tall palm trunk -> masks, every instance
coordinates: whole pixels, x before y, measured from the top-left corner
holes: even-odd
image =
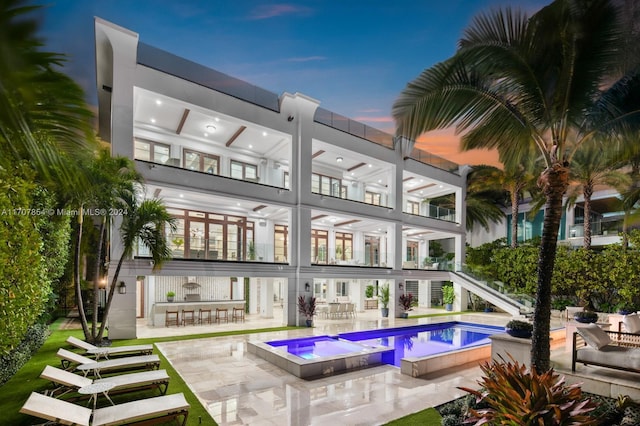
[[[558,234],[562,213],[563,196],[568,186],[569,170],[567,166],[557,162],[543,172],[539,181],[546,198],[545,214],[543,226],[543,230],[538,261],[538,277],[535,308],[534,313],[531,356],[531,364],[539,374],[550,370],[550,346],[549,342],[550,334],[551,282],[554,268]]]
[[[590,183],[584,185],[583,193],[584,199],[584,211],[583,234],[583,246],[586,250],[591,248],[592,234],[592,230],[590,217],[591,203],[591,198],[593,194],[593,185],[590,181]]]
[[[102,261],[101,260],[105,234],[106,230],[106,214],[101,220],[99,232],[99,240],[97,248],[95,267],[94,280],[93,305],[93,310],[92,327],[91,332],[94,343],[101,341],[101,336],[99,339],[96,333],[97,330],[98,316],[99,294],[100,290],[99,285]]]
[[[518,245],[518,238],[517,240],[518,232],[519,198],[517,190],[512,190],[510,193],[512,219],[511,224],[511,233],[512,237],[511,242],[511,247],[515,249]]]
[[[79,208],[78,229],[75,256],[75,274],[76,302],[80,317],[82,328],[86,339],[88,340],[90,336],[90,332],[88,328],[82,297],[81,276],[81,251],[83,224],[83,216],[84,212],[82,204]]]
[[[103,313],[103,321],[101,324],[99,332],[97,337],[101,340],[105,330],[106,322],[110,308],[114,295],[119,275],[123,262],[126,257],[124,253],[119,260],[118,264],[114,273],[112,281],[110,285],[108,294]]]

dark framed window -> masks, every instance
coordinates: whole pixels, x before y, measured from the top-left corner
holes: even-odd
[[[257,182],[258,180],[258,175],[257,166],[253,164],[246,163],[235,160],[231,160],[230,164],[231,168],[231,177],[235,179],[245,180]]]
[[[353,257],[353,234],[348,233],[336,232],[335,236],[336,248],[336,260],[351,260]]]
[[[342,180],[341,179],[315,173],[312,176],[312,193],[315,193],[345,199],[347,198],[347,186],[342,184]]]
[[[417,215],[419,215],[420,211],[420,204],[419,202],[411,201],[407,201],[406,208],[406,212],[410,214]]]
[[[373,192],[367,191],[365,191],[365,195],[364,202],[369,204],[376,205],[381,205],[381,194]]]
[[[274,262],[280,262],[287,263],[288,243],[288,226],[284,225],[274,225]]]
[[[219,174],[220,157],[192,150],[184,149],[183,154],[183,168],[213,174]]]
[[[328,231],[323,230],[311,229],[311,263],[320,264],[327,264],[328,262],[327,256],[328,242]]]
[[[149,140],[145,140],[136,138],[134,142],[134,158],[140,160],[153,162],[163,164],[167,164],[170,158],[170,145]]]

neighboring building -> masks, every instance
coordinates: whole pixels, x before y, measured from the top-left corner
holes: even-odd
[[[278,95],[139,42],[138,34],[97,18],[95,25],[100,137],[111,144],[112,153],[134,159],[146,182],[146,197],[161,198],[177,220],[178,229],[168,237],[175,257],[155,274],[143,247],[123,266],[120,277],[128,289],[126,294],[116,294],[108,321],[110,338],[135,338],[136,318],[143,317],[155,325],[164,325],[163,305],[167,291],[175,291],[177,300],[248,301],[249,312],[272,318],[274,305],[283,309],[283,323],[291,325],[304,323],[295,306],[298,295],[313,296],[330,301],[347,298],[363,311],[367,286],[391,285],[390,315],[399,316],[397,299],[403,290],[418,293],[420,304],[427,307],[436,296],[431,283],[450,279],[445,269],[463,260],[465,241],[464,195],[466,177],[456,164],[413,148],[405,141],[395,143],[392,136],[319,107],[319,102],[299,93]],[[423,200],[454,193],[456,210],[435,209]],[[429,242],[437,240],[448,254],[448,258],[428,259]],[[117,234],[112,236],[110,259],[118,259],[122,251]],[[456,303],[465,304],[467,298],[460,296]]]
[[[591,197],[591,212],[592,246],[596,247],[621,242],[619,234],[623,229],[624,214],[619,193],[611,189],[598,189]],[[584,199],[581,195],[576,201],[575,205],[564,213],[561,219],[558,239],[559,243],[579,247],[583,245],[584,217]],[[507,238],[507,244],[511,244],[511,225],[512,217],[510,208],[504,210],[506,215],[505,220],[498,224],[492,224],[488,232],[478,225],[467,237],[468,243],[473,247],[502,238]],[[532,206],[526,201],[519,206],[518,225],[518,242],[520,243],[542,236],[544,210],[540,210],[533,219],[528,216]]]

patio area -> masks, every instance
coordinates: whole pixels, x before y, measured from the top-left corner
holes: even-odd
[[[433,374],[416,378],[401,374],[399,368],[385,365],[309,381],[297,378],[272,364],[247,352],[246,341],[265,341],[359,330],[423,324],[454,320],[503,326],[510,319],[509,315],[497,313],[480,313],[411,319],[381,318],[378,309],[358,313],[357,318],[315,319],[313,328],[303,328],[295,330],[162,343],[156,345],[187,383],[219,425],[375,425],[384,423],[429,407],[437,406],[466,394],[458,386],[476,387],[481,373],[477,362],[465,364]],[[606,395],[620,391],[640,400],[640,394],[633,394],[627,389],[637,377],[621,372],[583,366],[573,375],[570,369],[570,352],[565,352],[563,344],[552,352],[552,361],[557,371],[566,376],[569,383],[585,382],[585,391]],[[138,337],[155,337],[282,326],[281,311],[276,310],[273,320],[248,315],[245,322],[181,327],[147,327],[145,320],[138,320]],[[411,314],[443,313],[443,310],[418,308]],[[560,320],[554,320],[554,327],[562,326]]]

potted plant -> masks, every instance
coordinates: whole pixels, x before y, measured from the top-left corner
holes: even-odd
[[[530,338],[532,334],[533,326],[532,324],[526,321],[516,320],[511,320],[506,324],[505,329],[506,333],[514,337],[521,338]]]
[[[169,302],[173,302],[174,300],[175,294],[176,293],[172,291],[168,291],[166,294],[167,300]]]
[[[455,292],[453,286],[454,285],[449,284],[448,285],[444,285],[442,286],[443,298],[443,302],[447,311],[452,311],[453,309],[453,303],[455,299]]]
[[[367,299],[371,299],[372,298],[374,293],[374,289],[373,285],[368,285],[365,290],[365,296]]]
[[[378,298],[381,305],[381,311],[382,317],[388,317],[389,311],[388,306],[390,299],[390,289],[388,283],[379,288]]]
[[[247,251],[247,255],[249,260],[255,260],[256,254],[254,241],[250,241],[248,245]]]
[[[313,318],[316,312],[316,297],[310,297],[309,302],[306,302],[306,299],[304,295],[300,295],[298,298],[298,312],[306,317],[306,323],[307,327],[311,327],[313,322]]]
[[[596,312],[590,311],[584,310],[586,311],[579,311],[574,313],[574,320],[581,323],[593,323],[597,322],[598,316]]]
[[[413,306],[415,306],[416,302],[414,296],[410,293],[406,294],[402,294],[399,299],[399,304],[403,310],[402,317],[403,318],[408,318],[408,312],[411,311]]]

